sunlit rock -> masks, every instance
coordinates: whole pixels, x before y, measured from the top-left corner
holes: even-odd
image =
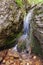
[[[5,44],[9,44],[9,39],[11,40],[12,37],[12,40],[15,39],[15,36],[17,38],[17,35],[20,33],[21,30],[22,30],[22,27],[23,27],[23,17],[24,17],[24,15],[23,12],[21,8],[19,8],[19,6],[15,2],[14,0],[13,1],[12,0],[2,0],[0,1],[0,40],[2,40],[0,41],[0,46],[7,46]],[[6,39],[9,38],[8,40]],[[7,43],[5,42],[8,41]],[[1,41],[3,41],[1,42]],[[14,36],[14,37],[13,37]],[[4,39],[4,40],[3,40]],[[14,43],[14,42],[13,42]]]

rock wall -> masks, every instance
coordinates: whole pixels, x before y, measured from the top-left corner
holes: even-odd
[[[13,44],[15,40],[18,36],[20,36],[19,32],[20,34],[23,28],[23,19],[27,9],[30,7],[28,2],[27,1],[29,0],[23,0],[23,5],[22,3],[20,4],[19,2],[15,2],[18,0],[0,0],[0,48],[2,46],[6,46],[10,44],[10,46],[12,42]],[[21,4],[22,4],[22,5],[21,6]]]
[[[3,43],[4,43],[4,45],[7,44],[6,42],[8,41],[5,41],[8,40],[8,38],[12,38],[10,39],[11,42],[11,39],[15,39],[22,29],[23,26],[23,17],[24,15],[23,15],[23,12],[22,9],[18,7],[18,5],[14,2],[14,0],[0,0],[0,46],[3,46]],[[8,43],[10,43],[8,42]]]
[[[33,21],[32,19],[33,23],[32,24],[34,25],[32,26],[33,28],[33,35],[39,40],[42,50],[43,53],[43,4],[38,4],[35,9],[34,12]],[[38,42],[37,43],[38,45]]]

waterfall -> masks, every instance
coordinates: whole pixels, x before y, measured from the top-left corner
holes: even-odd
[[[33,9],[29,11],[27,15],[24,19],[23,30],[24,30],[23,33],[24,31],[23,35],[18,39],[24,41],[27,37],[30,30],[30,22],[32,18],[33,14]],[[17,44],[13,49],[13,50],[17,51]]]
[[[30,30],[30,22],[32,18],[33,14],[33,9],[29,11],[27,15],[24,19],[24,23],[23,28],[24,26],[24,34],[26,35],[27,33],[27,36]]]
[[[35,9],[30,10],[27,15],[27,16],[24,17],[23,29],[23,34],[20,38],[20,40],[25,40],[27,37],[29,33],[30,29],[30,22],[32,18],[33,14],[33,10]]]

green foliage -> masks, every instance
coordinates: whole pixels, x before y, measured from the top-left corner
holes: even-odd
[[[30,3],[28,4],[36,4],[41,2],[42,4],[43,2],[43,0],[26,0]],[[21,7],[23,7],[23,0],[15,0],[16,3]]]
[[[19,5],[17,6],[22,7],[23,5],[23,1],[21,0],[15,0],[15,2]]]
[[[40,2],[43,3],[43,0],[29,0],[27,1],[31,4],[36,4]]]

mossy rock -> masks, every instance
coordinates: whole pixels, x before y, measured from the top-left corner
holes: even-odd
[[[18,43],[17,49],[19,53],[20,52],[21,52],[25,50],[26,48],[26,43],[21,41],[21,43]]]
[[[34,13],[32,25],[32,29],[33,33],[32,31],[33,36],[32,41],[33,39],[33,44],[35,45],[33,49],[36,54],[41,54],[39,55],[43,54],[42,51],[43,53],[43,47],[42,49],[43,41],[43,14],[42,16],[43,12],[43,4],[38,4],[35,8]]]
[[[14,42],[16,38],[21,34],[18,33],[21,33],[23,25],[23,19],[24,15],[22,9],[21,11],[21,7],[20,9],[19,6],[13,1],[15,0],[4,0],[6,1],[2,0],[0,1],[0,5],[1,6],[0,9],[0,48],[4,46],[10,45],[9,46],[14,43],[15,45],[15,42]],[[1,4],[1,3],[3,3],[5,4]],[[6,5],[6,3],[7,3],[7,4]]]

